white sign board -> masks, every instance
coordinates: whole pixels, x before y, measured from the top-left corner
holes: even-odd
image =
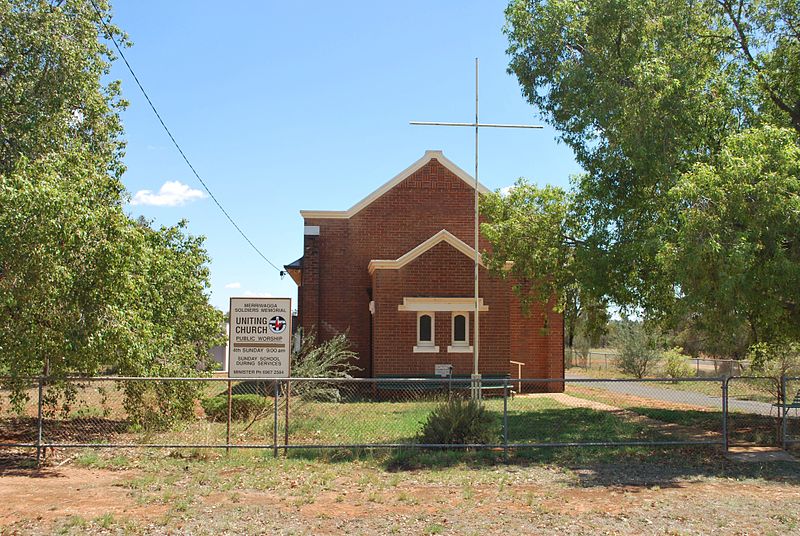
[[[280,378],[289,377],[291,349],[291,298],[239,298],[231,297],[230,302],[230,320],[228,366],[229,378]]]
[[[451,364],[435,364],[435,375],[442,377],[447,377],[451,376],[453,365]]]

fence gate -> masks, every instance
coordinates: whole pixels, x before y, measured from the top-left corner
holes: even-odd
[[[782,425],[782,386],[780,378],[745,376],[732,376],[726,381],[727,391],[727,439],[729,447],[781,447],[783,434]]]

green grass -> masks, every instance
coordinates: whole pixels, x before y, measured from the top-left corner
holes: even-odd
[[[658,407],[662,404],[655,400],[645,405],[637,398],[630,399],[624,396],[597,388],[588,388],[582,385],[580,391],[570,390],[569,395],[615,406],[664,423],[675,424],[711,434],[722,434],[722,411],[713,409],[703,410],[674,409],[667,407]],[[742,445],[778,446],[778,435],[779,420],[774,416],[758,415],[733,410],[729,412],[728,421],[729,441],[731,446]],[[790,419],[789,436],[800,435],[797,431],[800,420]]]
[[[400,468],[429,467],[446,467],[461,463],[474,464],[495,463],[506,460],[506,456],[533,461],[565,463],[642,456],[649,451],[647,447],[565,447],[515,448],[515,444],[528,444],[651,441],[675,438],[663,434],[658,428],[612,412],[564,406],[552,398],[519,396],[508,400],[508,438],[510,450],[468,452],[409,449],[390,451],[371,448],[289,449],[288,456],[294,459],[318,460],[333,464],[368,459],[385,459],[388,466]],[[408,444],[415,443],[423,422],[439,401],[431,392],[427,398],[400,402],[383,401],[321,402],[293,398],[290,406],[288,436],[291,445],[333,445]],[[213,421],[200,416],[177,424],[165,432],[141,432],[104,436],[103,440],[139,443],[223,444],[226,437],[226,423]],[[231,439],[234,444],[261,444],[268,447],[253,452],[272,458],[274,414],[271,408],[254,421],[237,421],[232,423]],[[712,413],[679,411],[654,413],[655,408],[642,408],[640,403],[627,409],[658,420],[716,431],[720,429],[719,418]],[[140,458],[141,451],[126,451],[124,456],[112,449],[83,450],[75,461],[84,467],[119,468],[136,464],[125,457]],[[170,456],[182,461],[212,461],[225,454],[222,449],[185,449],[173,449]],[[574,395],[618,406],[623,398],[599,389],[585,389]],[[484,403],[500,429],[503,422],[503,398],[487,398]],[[279,449],[286,435],[284,407],[279,407],[278,432]],[[503,437],[498,436],[497,443],[502,445]]]
[[[532,443],[536,442],[551,443],[632,441],[636,440],[657,439],[659,435],[651,433],[643,426],[629,422],[609,412],[583,408],[570,408],[547,398],[518,398],[509,405],[509,442],[514,443]]]
[[[494,464],[515,457],[529,461],[562,462],[614,459],[620,456],[639,456],[648,451],[645,447],[624,447],[515,448],[514,444],[539,443],[574,443],[657,440],[663,438],[658,430],[609,412],[585,408],[567,407],[548,397],[519,397],[508,401],[508,439],[511,447],[509,452],[480,450],[475,452],[405,449],[390,451],[370,448],[292,449],[287,452],[290,458],[334,463],[381,459],[389,466],[399,468],[430,467],[447,467],[458,464]],[[291,445],[404,444],[414,443],[422,424],[437,402],[433,399],[410,402],[370,402],[364,401],[345,403],[311,402],[298,399],[291,406],[289,421],[289,440]],[[177,425],[171,431],[154,434],[126,434],[125,440],[166,443],[222,443],[225,439],[225,424],[198,418]],[[82,451],[75,463],[86,467],[117,468],[138,464],[125,456],[141,459],[140,454],[154,451],[126,451],[124,457],[108,449]],[[273,415],[270,411],[264,418],[254,422],[245,435],[240,432],[250,423],[240,422],[233,423],[232,441],[270,445],[273,438]],[[185,449],[174,449],[169,456],[182,462],[194,461],[212,462],[225,454],[222,449]],[[503,399],[491,398],[484,401],[488,410],[500,428],[503,421]],[[280,409],[278,435],[279,445],[284,441],[284,408]],[[267,458],[272,458],[272,448],[254,451]],[[135,483],[131,484],[147,489],[149,482]],[[497,443],[502,445],[503,437],[498,436]]]
[[[438,402],[432,395],[425,399],[402,402],[379,401],[321,402],[293,399],[290,408],[288,434],[290,445],[333,445],[408,444],[415,443],[423,422]],[[657,432],[608,412],[582,408],[566,407],[547,397],[519,397],[508,400],[508,439],[510,444],[635,441],[660,439]],[[177,424],[165,432],[128,432],[116,435],[102,436],[102,440],[140,443],[223,444],[226,437],[226,423],[198,417]],[[273,440],[274,413],[270,409],[254,421],[237,421],[232,423],[231,438],[233,443],[270,445]],[[89,450],[80,453],[75,462],[86,467],[113,468],[126,466],[126,459],[117,453]],[[322,456],[333,462],[350,459],[354,450],[347,448],[318,451],[292,450],[292,456],[308,458]],[[218,455],[222,450],[210,449],[178,449],[172,454],[185,459],[204,459]],[[500,429],[503,421],[503,398],[487,398],[484,403]],[[286,432],[284,407],[279,410],[278,443],[283,443]],[[546,454],[547,459],[574,459],[574,452],[568,448],[564,453]],[[454,461],[443,454],[441,463],[448,464]],[[355,451],[359,456],[370,449]],[[503,437],[498,435],[497,444],[502,443]],[[268,448],[263,451],[271,456],[272,450]]]
[[[410,443],[415,441],[415,437],[427,415],[436,406],[434,402],[361,402],[341,404],[306,403],[292,413],[290,420],[290,439],[292,443],[327,444],[348,443],[355,444],[378,443]],[[510,443],[548,443],[610,441],[630,441],[657,438],[657,434],[650,433],[645,427],[628,422],[610,413],[584,408],[568,408],[549,398],[531,398],[519,397],[508,402],[508,437]],[[502,424],[503,399],[490,399],[485,401],[487,408],[498,424]],[[498,437],[497,442],[502,444],[502,437]]]
[[[75,464],[82,467],[104,469],[121,469],[129,466],[129,459],[125,456],[113,454],[110,456],[103,455],[98,450],[84,450],[74,460]]]

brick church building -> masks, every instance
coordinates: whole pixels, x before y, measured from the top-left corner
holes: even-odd
[[[314,329],[322,341],[348,329],[364,377],[410,376],[432,376],[436,364],[452,364],[454,376],[471,374],[474,309],[474,227],[474,178],[445,157],[441,151],[427,151],[421,158],[346,211],[301,210],[304,221],[304,257],[285,267],[298,285],[298,324],[307,332]],[[563,316],[549,310],[544,316],[542,306],[532,306],[530,316],[524,315],[508,281],[492,275],[481,265],[479,269],[480,349],[480,372],[486,376],[509,375],[517,377],[518,367],[509,361],[524,363],[520,375],[529,378],[563,378]],[[480,249],[487,250],[491,245],[481,238]],[[562,386],[556,382],[549,387],[560,390]],[[480,184],[480,193],[489,192]]]

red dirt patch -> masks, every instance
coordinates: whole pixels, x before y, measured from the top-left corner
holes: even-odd
[[[149,505],[145,507],[137,505],[132,501],[122,483],[134,474],[129,471],[110,471],[83,469],[72,467],[62,470],[31,471],[29,475],[17,476],[3,476],[0,487],[0,527],[7,526],[26,520],[35,520],[45,524],[74,515],[89,519],[109,513],[115,515],[134,516],[140,519],[148,519],[163,514],[166,509],[158,506]]]

